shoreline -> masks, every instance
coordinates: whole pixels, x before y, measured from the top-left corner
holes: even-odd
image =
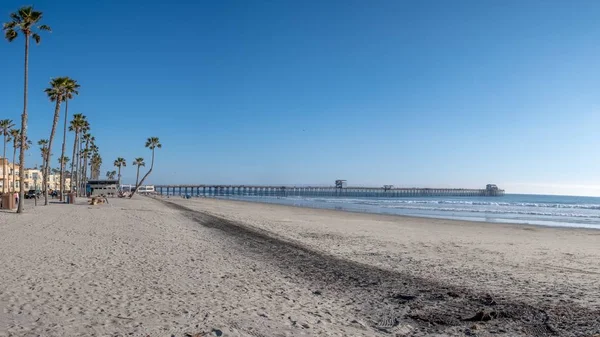
[[[462,222],[489,225],[514,226],[521,228],[526,227],[535,228],[561,229],[568,230],[580,230],[599,231],[600,228],[588,226],[549,224],[538,224],[514,221],[516,222],[507,221],[507,219],[496,221],[473,220],[468,218],[419,215],[409,215],[380,212],[372,212],[348,208],[342,206],[332,207],[323,207],[293,204],[254,200],[249,200],[226,197],[209,197],[202,196],[198,197],[193,197],[188,200],[201,200],[205,199],[220,200],[243,203],[269,205],[275,205],[285,207],[299,208],[303,209],[320,210],[347,213],[380,216],[396,217],[410,219],[426,219],[445,222],[450,221],[458,223],[464,223]],[[164,199],[186,199],[180,196],[162,196],[159,194],[151,198]]]

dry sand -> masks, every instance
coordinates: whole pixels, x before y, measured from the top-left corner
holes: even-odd
[[[34,208],[22,216],[0,212],[0,336],[167,336],[200,333],[209,337],[213,329],[221,330],[224,336],[468,336],[584,336],[600,333],[600,231],[462,222],[352,213],[208,199],[154,199],[140,197],[132,200],[111,199],[111,205],[54,205]]]

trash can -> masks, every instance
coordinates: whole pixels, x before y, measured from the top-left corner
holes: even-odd
[[[2,195],[2,209],[14,209],[16,206],[16,201],[14,195],[14,193],[6,193]]]
[[[68,193],[67,199],[67,203],[71,204],[75,204],[75,201],[76,197],[75,193]]]

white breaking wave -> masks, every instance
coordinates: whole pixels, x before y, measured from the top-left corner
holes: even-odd
[[[435,205],[443,204],[456,205],[489,206],[520,207],[560,208],[571,209],[583,209],[600,210],[600,204],[572,204],[550,203],[538,203],[516,202],[471,201],[465,200],[416,200],[394,199],[372,199],[334,198],[304,197],[289,197],[299,199],[332,203],[349,203],[375,205],[381,205],[379,206],[399,204],[397,205],[412,204]]]
[[[542,216],[565,217],[590,218],[596,218],[600,219],[600,214],[593,214],[571,213],[549,212],[538,211],[520,210],[506,210],[484,209],[465,208],[437,207],[430,207],[406,206],[404,207],[396,207],[404,209],[427,210],[433,211],[456,212],[482,213],[503,214],[511,214],[534,215]]]

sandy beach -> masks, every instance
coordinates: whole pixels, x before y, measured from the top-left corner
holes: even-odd
[[[589,336],[600,333],[600,231],[453,221],[366,214],[211,199],[152,198],[138,197],[131,200],[111,199],[109,205],[90,206],[83,204],[29,208],[27,214],[0,213],[0,336],[182,336],[188,335],[262,336]]]

